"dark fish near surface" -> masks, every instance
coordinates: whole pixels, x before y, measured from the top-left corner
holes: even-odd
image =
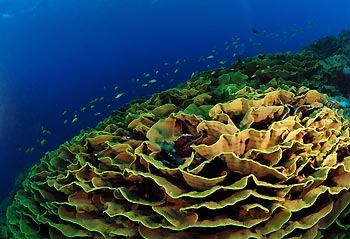
[[[256,34],[254,35],[259,35],[260,32],[256,29],[252,29],[252,33]]]

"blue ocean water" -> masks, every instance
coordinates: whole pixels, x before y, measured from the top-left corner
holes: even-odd
[[[227,65],[241,57],[252,56],[261,53],[272,53],[282,51],[296,52],[312,41],[324,36],[337,35],[341,30],[350,28],[349,1],[319,1],[236,0],[101,0],[97,1],[75,0],[0,0],[0,186],[0,200],[10,193],[16,177],[27,168],[39,161],[46,151],[51,150],[78,133],[82,129],[95,126],[97,122],[108,116],[110,111],[126,105],[130,100],[147,97],[151,94],[174,86],[189,79],[192,73]]]

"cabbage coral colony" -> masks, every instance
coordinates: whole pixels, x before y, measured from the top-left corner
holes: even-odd
[[[347,236],[350,195],[350,141],[349,122],[346,117],[348,109],[342,109],[341,103],[328,95],[341,95],[348,97],[349,88],[344,82],[350,78],[346,71],[350,54],[350,39],[348,30],[335,37],[328,37],[315,42],[297,54],[285,53],[258,56],[233,64],[230,68],[201,73],[183,85],[154,95],[147,101],[131,103],[129,108],[116,111],[94,129],[87,130],[62,145],[56,150],[48,153],[30,171],[7,210],[7,229],[9,238],[150,238],[201,238],[342,238]]]

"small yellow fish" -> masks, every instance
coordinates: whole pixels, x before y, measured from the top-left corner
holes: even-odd
[[[82,107],[80,110],[81,112],[85,112],[85,111],[87,108],[86,107]]]
[[[71,122],[73,124],[78,120],[77,115],[74,115],[74,116]]]
[[[149,83],[156,83],[156,79],[152,79],[147,82]]]
[[[175,64],[179,64],[180,61],[178,59],[175,63]]]
[[[233,47],[237,49],[239,46],[240,45],[236,45]]]
[[[192,72],[191,77],[192,79],[194,77],[195,73],[196,72]]]
[[[108,103],[107,108],[110,108],[111,106],[111,104],[109,104]]]
[[[219,61],[219,64],[223,65],[226,64],[227,61]]]
[[[207,59],[211,59],[215,57],[213,55],[209,55],[208,57],[207,55]]]
[[[92,100],[89,102],[91,104],[97,102],[99,100],[96,98]]]
[[[116,99],[117,99],[124,95],[126,93],[120,93],[116,95],[115,98]]]
[[[104,100],[104,97],[100,97],[99,100],[102,101]]]
[[[212,70],[211,75],[213,75],[217,72],[213,71]]]
[[[42,139],[40,142],[41,145],[45,144],[47,141],[46,139]]]
[[[224,49],[227,51],[228,51],[230,47],[228,46]]]
[[[183,61],[184,62],[186,62],[188,60],[184,58]]]
[[[93,114],[96,116],[101,115],[101,113],[99,112]]]
[[[94,109],[95,107],[95,105],[90,105],[90,109]]]
[[[67,118],[65,121],[64,119],[64,124],[65,126],[68,122]]]
[[[138,78],[134,81],[139,82],[141,80]]]
[[[28,147],[25,152],[27,153],[32,152],[36,149],[33,147]]]
[[[146,74],[145,75],[146,78],[150,77],[150,74],[148,73]]]
[[[43,135],[47,133],[49,131],[45,129],[44,126],[41,126],[41,131]]]
[[[175,68],[174,73],[176,73],[180,70],[176,69]]]
[[[115,92],[119,87],[120,86],[115,85],[117,86],[113,86],[115,87],[113,88]]]
[[[62,113],[62,117],[64,115],[66,115],[67,111],[68,110],[64,110]]]
[[[141,86],[142,87],[147,87],[149,85],[147,83],[143,83]]]
[[[156,70],[155,73],[157,76],[159,72],[159,70]]]
[[[235,53],[233,53],[232,58],[233,58],[238,54]]]
[[[167,62],[164,63],[165,67],[166,66],[170,64]]]
[[[51,131],[46,129],[43,129],[42,132],[43,136],[45,134],[51,134]]]

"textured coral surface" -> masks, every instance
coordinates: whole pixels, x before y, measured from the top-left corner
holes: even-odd
[[[8,209],[8,227],[14,238],[199,238],[289,238],[293,237],[318,238],[322,235],[342,235],[342,224],[348,214],[350,170],[349,133],[348,122],[341,117],[337,109],[327,108],[328,100],[326,96],[306,88],[292,88],[288,91],[269,88],[263,92],[246,87],[232,95],[233,100],[207,107],[203,104],[193,104],[208,117],[188,113],[188,108],[181,110],[173,104],[169,111],[158,107],[138,116],[129,117],[125,124],[115,125],[109,119],[94,130],[83,133],[44,157],[39,164],[33,167],[24,183],[23,190],[18,191],[12,204]]]
[[[350,203],[350,143],[349,122],[342,116],[349,114],[349,109],[341,109],[339,102],[320,93],[348,95],[350,75],[348,71],[350,55],[349,45],[350,33],[344,30],[338,37],[325,38],[315,42],[297,54],[286,53],[261,55],[236,62],[229,68],[223,68],[201,73],[183,85],[154,95],[149,100],[132,102],[129,108],[116,111],[94,129],[87,130],[62,145],[56,150],[48,153],[30,171],[7,210],[7,221],[6,234],[15,239],[116,238],[184,239],[199,238],[241,239],[252,238],[348,238]]]

